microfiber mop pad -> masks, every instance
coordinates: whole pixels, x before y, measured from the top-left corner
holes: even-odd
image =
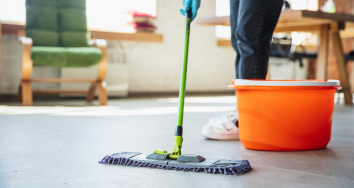
[[[145,156],[141,156],[139,152],[123,152],[119,153],[116,153],[112,155],[104,157],[99,163],[110,164],[116,164],[130,166],[139,167],[143,167],[156,168],[166,170],[172,170],[188,172],[188,171],[195,172],[204,172],[212,174],[238,175],[248,172],[252,169],[249,162],[246,160],[235,160],[223,159],[217,160],[213,162],[208,162],[211,160],[207,160],[199,163],[193,163],[183,162],[181,163],[174,160],[150,160],[145,158]]]

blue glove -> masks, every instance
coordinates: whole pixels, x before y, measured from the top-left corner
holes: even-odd
[[[180,9],[180,13],[181,11],[182,15],[186,15],[184,14],[191,9],[192,11],[192,20],[190,21],[193,21],[197,15],[197,11],[199,8],[201,3],[200,0],[182,0],[183,2],[182,1],[184,8],[185,9]]]

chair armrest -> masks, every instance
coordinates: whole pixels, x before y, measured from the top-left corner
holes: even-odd
[[[99,46],[103,47],[107,47],[107,43],[106,40],[102,39],[93,39],[89,41],[90,48],[91,47],[101,47]]]
[[[27,81],[31,79],[31,75],[32,71],[33,63],[31,59],[31,51],[33,42],[31,38],[27,37],[21,37],[19,39],[22,44],[23,48],[23,52],[22,59],[23,57],[22,64],[22,79],[23,81]]]
[[[90,40],[89,43],[91,47],[96,47],[100,49],[102,53],[102,57],[100,62],[99,63],[97,79],[97,81],[102,81],[105,79],[107,71],[108,63],[107,43],[105,39],[93,39],[95,40]]]
[[[26,33],[24,29],[21,29],[17,31],[17,34],[19,42],[21,42],[21,38],[24,37],[26,37]]]
[[[28,37],[19,37],[19,40],[21,44],[26,45],[30,45],[32,48],[33,43],[32,39]]]
[[[97,47],[96,42],[96,40],[95,39],[91,39],[90,41],[89,39],[89,46],[92,47]]]

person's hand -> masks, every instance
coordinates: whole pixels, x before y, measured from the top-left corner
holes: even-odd
[[[193,21],[197,15],[197,10],[199,9],[200,5],[200,0],[182,0],[183,5],[184,9],[180,9],[180,13],[181,11],[182,15],[186,15],[184,14],[191,9],[192,13],[192,17],[191,21]]]

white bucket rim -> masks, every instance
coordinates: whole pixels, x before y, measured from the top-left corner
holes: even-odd
[[[275,81],[269,80],[256,80],[240,79],[237,79],[233,80],[233,85],[238,86],[340,86],[340,84],[339,80],[326,80],[322,81],[308,80],[288,80],[290,81],[284,80],[273,80]]]

